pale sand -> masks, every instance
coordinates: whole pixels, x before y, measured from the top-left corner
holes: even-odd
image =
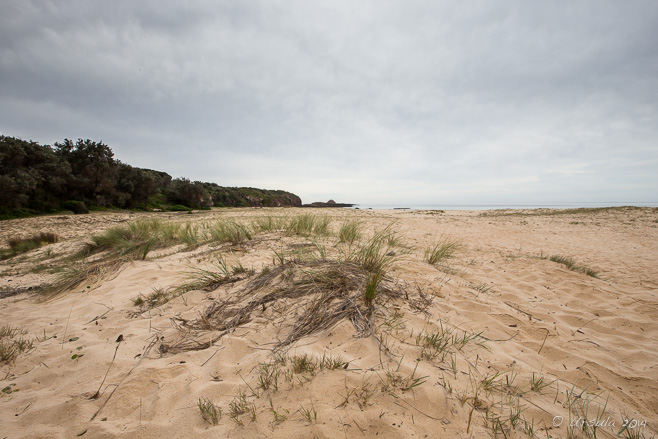
[[[601,420],[596,437],[615,437],[626,417],[646,424],[642,431],[648,438],[658,430],[658,212],[654,209],[620,209],[565,215],[555,211],[496,211],[487,216],[465,211],[436,212],[273,209],[232,209],[194,214],[156,214],[161,218],[183,221],[230,217],[240,220],[259,215],[330,214],[335,235],[344,217],[363,219],[369,232],[392,224],[410,251],[399,250],[391,276],[413,301],[418,299],[417,286],[433,300],[425,315],[402,298],[386,303],[375,337],[357,338],[352,323],[347,321],[295,343],[288,351],[289,357],[305,354],[340,356],[350,364],[347,369],[284,376],[290,366],[281,366],[278,391],[257,389],[258,364],[274,361],[269,350],[286,328],[276,311],[269,308],[207,349],[173,354],[159,354],[158,345],[182,339],[171,319],[177,316],[193,319],[216,298],[227,298],[246,282],[225,285],[212,292],[192,291],[137,317],[132,299],[155,288],[180,285],[190,267],[206,265],[211,255],[208,245],[189,252],[163,251],[127,265],[101,282],[81,287],[43,304],[28,292],[0,299],[0,324],[27,329],[26,339],[38,335],[57,336],[34,344],[36,348],[0,366],[0,388],[10,388],[0,396],[0,438],[113,437],[132,438],[275,437],[288,438],[399,437],[492,437],[496,417],[505,430],[496,437],[527,437],[522,419],[534,424],[535,437],[566,438],[570,413],[567,394],[573,394],[572,421],[587,408],[586,421]],[[0,263],[2,288],[26,288],[49,280],[47,272],[29,273],[37,264],[62,264],[62,257],[75,251],[94,232],[153,214],[104,213],[81,216],[57,216],[0,222],[0,240],[47,230],[58,234],[62,241]],[[270,232],[237,249],[225,244],[214,249],[256,271],[273,263],[274,252],[311,239]],[[452,346],[444,360],[423,358],[415,339],[420,331],[435,331],[441,326],[483,334],[484,347],[470,342],[461,351]],[[447,269],[424,263],[423,249],[444,236],[462,243]],[[229,405],[241,391],[255,407],[256,420],[243,413],[241,426],[229,417]],[[600,273],[597,279],[540,257],[557,254],[570,257]],[[197,404],[200,398],[209,398],[224,412],[217,426],[204,422]],[[495,391],[485,392],[482,381],[500,371]],[[549,384],[540,392],[529,390],[533,376]],[[411,378],[426,377],[425,382],[408,390],[400,388]],[[515,429],[508,429],[518,408],[522,411]],[[311,423],[303,416],[303,409],[318,413]],[[108,373],[98,399],[90,399]],[[336,236],[323,240],[332,252]],[[565,419],[559,427],[552,426],[557,415]],[[275,420],[271,408],[287,418]],[[575,433],[585,438],[580,422]]]

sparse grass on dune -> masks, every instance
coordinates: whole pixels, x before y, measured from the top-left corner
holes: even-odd
[[[113,258],[90,263],[84,262],[80,262],[68,266],[61,272],[56,275],[54,282],[44,287],[40,300],[46,301],[79,287],[84,284],[90,289],[102,280],[115,273],[121,268],[126,261],[126,258]]]
[[[329,226],[330,226],[331,220],[328,216],[324,215],[318,217],[315,225],[313,231],[314,234],[322,236],[326,236],[331,234],[331,230]]]
[[[238,261],[234,264],[228,264],[224,256],[217,256],[214,263],[208,266],[198,267],[190,266],[190,270],[186,272],[188,280],[177,287],[163,288],[153,288],[151,293],[147,294],[140,294],[136,297],[132,299],[133,305],[141,309],[133,315],[138,315],[144,312],[163,305],[178,297],[182,296],[189,291],[196,290],[212,291],[224,284],[236,282],[252,275],[253,271],[246,268]]]
[[[221,409],[214,404],[209,398],[199,398],[198,407],[204,420],[211,425],[217,425],[221,419],[222,415]]]
[[[16,359],[19,354],[32,351],[35,347],[34,340],[30,340],[23,337],[28,332],[24,329],[10,326],[8,324],[0,328],[0,364],[5,363],[9,363]]]
[[[166,303],[171,299],[169,292],[165,289],[161,288],[153,288],[153,290],[150,294],[146,295],[141,294],[134,299],[133,300],[133,304],[140,307],[143,310],[153,309]]]
[[[455,350],[461,350],[467,345],[472,342],[480,345],[484,344],[484,338],[482,338],[482,333],[471,333],[464,331],[459,331],[446,325],[446,327],[440,319],[437,330],[429,332],[423,331],[416,335],[416,344],[421,347],[421,358],[432,360],[437,359],[443,362],[447,356],[454,354]]]
[[[59,238],[56,234],[47,232],[42,232],[38,234],[27,238],[13,238],[8,240],[9,249],[0,250],[0,260],[4,260],[40,247],[44,245],[58,242]]]
[[[325,353],[320,357],[306,354],[299,356],[290,356],[285,353],[277,353],[272,361],[259,363],[254,378],[255,382],[253,386],[244,381],[249,392],[239,388],[237,394],[228,404],[227,412],[230,418],[236,425],[243,426],[246,421],[257,422],[257,400],[267,392],[267,404],[258,404],[272,415],[272,420],[276,425],[285,421],[291,416],[290,410],[274,405],[272,398],[273,394],[283,389],[283,385],[287,385],[289,390],[302,385],[324,371],[332,371],[348,368],[348,363],[339,356],[334,357]],[[203,397],[199,401],[198,405],[202,418],[207,422],[212,425],[219,421],[223,413],[222,409],[207,398]],[[300,404],[298,412],[307,423],[313,423],[319,417],[311,399],[310,409]]]
[[[215,256],[215,261],[208,266],[200,267],[191,267],[187,274],[189,281],[177,289],[181,290],[190,291],[196,289],[208,291],[212,291],[221,285],[230,282],[235,282],[242,278],[237,276],[245,274],[244,278],[254,273],[247,269],[238,261],[234,264],[229,264],[224,256]]]
[[[106,253],[101,259],[92,263],[78,262],[69,266],[57,275],[54,282],[46,287],[43,298],[47,300],[57,296],[84,283],[95,283],[105,276],[117,270],[126,261],[137,259],[144,260],[151,251],[182,244],[187,251],[204,244],[225,243],[237,245],[253,239],[255,233],[259,231],[276,231],[284,229],[289,232],[306,236],[310,234],[326,235],[330,233],[330,218],[326,216],[318,217],[308,214],[293,216],[287,221],[270,217],[266,217],[252,223],[253,228],[244,223],[230,219],[222,219],[205,223],[179,223],[163,221],[156,218],[136,221],[125,225],[113,227],[91,237],[91,242],[86,245],[84,249],[71,257],[73,261],[81,259],[93,254]],[[56,241],[55,235],[42,234],[40,241]],[[207,278],[203,282],[212,284],[218,281]],[[317,249],[326,251],[323,246],[318,243]]]
[[[156,219],[141,220],[125,225],[110,228],[101,233],[91,237],[91,243],[82,251],[82,256],[106,251],[117,256],[124,256],[134,259],[145,259],[151,251],[182,244],[186,250],[191,250],[201,245],[211,243],[230,243],[235,245],[253,239],[253,232],[248,225],[232,220],[219,220],[204,224],[167,222]]]

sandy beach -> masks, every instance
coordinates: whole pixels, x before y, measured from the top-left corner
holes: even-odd
[[[45,232],[57,235],[58,241],[0,261],[0,327],[6,360],[0,362],[0,438],[212,438],[361,438],[484,438],[651,437],[658,432],[658,208],[624,208],[563,210],[421,211],[274,208],[169,213],[98,212],[87,215],[56,215],[0,222],[0,243]],[[91,243],[108,229],[152,220],[175,231],[164,246],[151,241],[134,251]],[[240,237],[224,242],[219,230],[242,230]]]

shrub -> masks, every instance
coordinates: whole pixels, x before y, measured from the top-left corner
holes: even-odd
[[[75,214],[87,214],[90,212],[84,202],[72,200],[69,200],[62,203],[62,207],[67,210],[71,210]]]
[[[181,211],[189,212],[194,210],[186,206],[178,204],[174,204],[176,205],[171,205],[167,210],[176,212]]]

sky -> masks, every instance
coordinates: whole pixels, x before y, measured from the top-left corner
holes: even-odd
[[[224,185],[290,190],[306,203],[329,200],[365,204],[546,204],[555,203],[658,202],[658,2],[637,0],[491,1],[350,0],[230,1],[53,1],[1,0],[0,5],[0,134],[48,144],[68,139],[88,138],[109,145],[119,160],[135,166],[165,171],[174,176]]]

